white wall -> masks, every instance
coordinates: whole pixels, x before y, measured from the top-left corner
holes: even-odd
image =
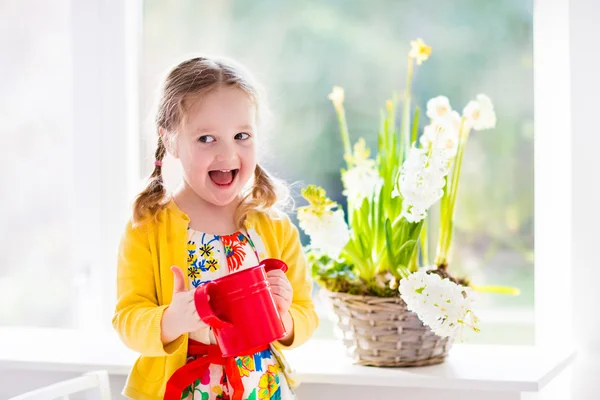
[[[600,327],[600,313],[597,308],[600,303],[600,261],[599,256],[600,240],[600,167],[597,162],[600,145],[600,97],[600,45],[598,41],[600,37],[600,2],[596,0],[570,0],[571,54],[571,86],[573,139],[572,146],[572,184],[573,202],[572,207],[573,293],[573,323],[579,354],[574,370],[573,400],[600,399]],[[561,323],[559,315],[556,323]]]

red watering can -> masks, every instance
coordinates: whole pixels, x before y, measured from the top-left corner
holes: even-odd
[[[263,349],[271,343],[282,338],[286,335],[284,326],[272,296],[267,279],[266,272],[277,269],[287,272],[288,267],[283,261],[275,259],[265,259],[259,265],[216,279],[198,287],[194,296],[196,309],[201,319],[213,328],[217,342],[224,356],[227,357],[253,354]]]

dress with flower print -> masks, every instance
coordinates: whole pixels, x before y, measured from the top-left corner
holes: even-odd
[[[255,266],[259,263],[260,258],[250,236],[241,232],[236,232],[230,235],[216,235],[199,232],[188,228],[187,264],[187,274],[192,287],[197,287],[205,283],[234,272]],[[281,366],[271,350],[267,349],[250,356],[235,357],[235,362],[244,387],[243,400],[261,400],[265,399],[280,400],[295,399],[293,391],[289,386]],[[191,385],[182,393],[182,399],[191,400],[210,400],[217,399],[226,400],[231,398],[233,391],[228,379],[225,366],[212,364],[209,368]],[[206,344],[217,344],[210,328],[205,328],[189,334],[190,339]],[[196,356],[188,356],[188,362],[193,361]]]

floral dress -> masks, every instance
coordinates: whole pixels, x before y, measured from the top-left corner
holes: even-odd
[[[239,231],[229,235],[222,236],[203,233],[188,228],[188,244],[187,273],[192,287],[197,287],[205,283],[233,272],[256,266],[259,262],[260,258],[255,245],[249,235]],[[240,374],[234,378],[243,385],[242,397],[236,391],[236,397],[245,400],[271,399],[276,400],[287,400],[296,398],[286,379],[280,359],[273,353],[277,351],[272,347],[250,356],[235,357],[234,374]],[[224,365],[212,364],[197,380],[183,391],[181,399],[194,400],[233,399],[232,378]],[[205,344],[217,344],[211,328],[207,327],[190,333],[189,340]],[[188,362],[194,361],[196,356],[188,355]]]

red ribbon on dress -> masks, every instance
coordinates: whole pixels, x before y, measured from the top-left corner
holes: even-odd
[[[224,365],[227,378],[230,383],[233,390],[233,394],[231,400],[242,400],[244,389],[239,370],[234,357],[223,357],[222,353],[218,345],[207,345],[190,339],[188,346],[188,355],[192,356],[197,356],[196,360],[188,363],[177,370],[168,380],[164,397],[165,400],[180,400],[183,391],[205,373],[211,364]]]

